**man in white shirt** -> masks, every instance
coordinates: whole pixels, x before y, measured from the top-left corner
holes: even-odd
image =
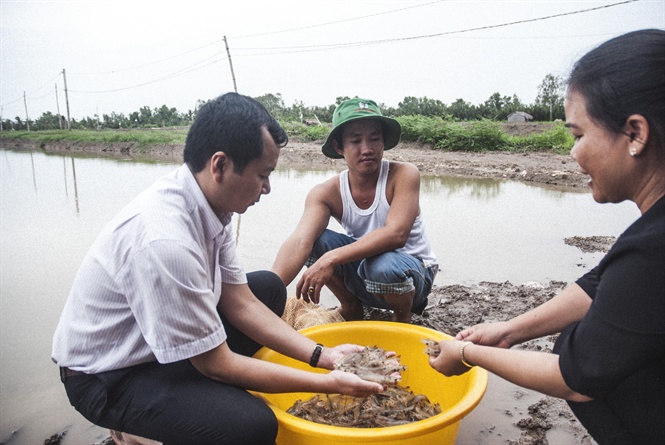
[[[304,265],[309,266],[297,284],[295,297],[318,303],[323,286],[327,286],[340,302],[339,314],[346,320],[363,319],[365,306],[392,310],[392,321],[410,322],[413,313],[423,313],[438,268],[437,261],[426,235],[419,204],[420,177],[418,169],[410,163],[383,160],[383,152],[397,146],[402,132],[399,122],[383,115],[374,101],[356,98],[340,103],[333,114],[333,128],[322,148],[323,154],[331,158],[344,158],[348,169],[316,186],[308,194],[300,222],[279,251],[271,269],[288,285],[293,281]],[[326,229],[332,217],[347,231],[343,234]]]
[[[188,134],[184,152],[184,164],[139,195],[106,226],[88,252],[77,275],[54,336],[52,358],[58,366],[71,404],[92,423],[131,435],[171,444],[274,444],[278,424],[272,410],[245,389],[267,392],[331,392],[359,396],[382,391],[382,386],[339,371],[323,374],[311,373],[250,358],[262,345],[320,368],[332,369],[335,360],[350,352],[362,350],[361,346],[347,345],[325,348],[295,331],[280,319],[287,295],[283,283],[273,272],[263,271],[246,274],[238,261],[231,223],[232,213],[243,213],[271,190],[269,178],[288,139],[283,129],[256,100],[230,92],[202,106]]]

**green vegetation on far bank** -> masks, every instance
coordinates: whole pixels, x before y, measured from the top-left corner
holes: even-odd
[[[435,149],[450,151],[470,151],[474,152],[497,151],[553,151],[564,154],[568,153],[574,142],[572,135],[562,122],[542,123],[504,123],[488,120],[466,121],[462,122],[447,120],[437,117],[415,115],[396,117],[402,127],[402,141],[419,142],[430,145]],[[282,123],[290,138],[305,141],[323,141],[331,129],[331,125],[309,126],[296,122]],[[512,134],[505,129],[533,129],[525,134]]]
[[[66,130],[24,131],[4,132],[0,133],[0,138],[15,138],[31,140],[38,140],[40,145],[65,140],[77,143],[135,143],[142,147],[160,144],[184,144],[188,128],[186,127],[181,128],[138,129],[124,130],[114,130],[110,129],[98,130]]]
[[[417,141],[430,144],[436,149],[441,149],[451,151],[470,151],[474,152],[495,151],[538,151],[551,150],[561,153],[568,152],[573,143],[573,137],[561,121],[543,125],[540,130],[521,135],[510,135],[501,123],[489,120],[481,120],[462,122],[448,121],[438,117],[412,116],[397,118],[402,126],[402,140]],[[510,125],[514,128],[534,128],[528,123],[514,123]]]
[[[567,129],[559,122],[543,125],[540,130],[515,135],[505,130],[504,124],[495,121],[485,120],[464,122],[450,121],[438,117],[416,116],[402,116],[396,118],[402,126],[402,141],[428,143],[435,149],[450,151],[471,151],[475,152],[494,151],[547,151],[551,150],[561,153],[568,152],[573,142],[572,137]],[[66,140],[76,143],[110,144],[115,143],[134,143],[143,149],[155,145],[184,144],[188,127],[116,130],[73,130],[23,131],[1,132],[0,139],[16,139],[37,140],[42,147],[46,144]],[[291,140],[310,141],[322,141],[330,131],[330,124],[310,126],[297,122],[281,122]],[[511,128],[532,128],[529,123],[524,124],[514,123]]]

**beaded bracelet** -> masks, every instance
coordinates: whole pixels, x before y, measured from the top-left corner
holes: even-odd
[[[312,367],[316,367],[318,363],[323,349],[323,345],[321,344],[317,344],[314,350],[310,359],[309,364]]]
[[[469,368],[472,368],[474,365],[469,364],[466,360],[465,358],[464,351],[467,346],[474,343],[470,342],[465,342],[460,348],[460,357],[462,364]]]

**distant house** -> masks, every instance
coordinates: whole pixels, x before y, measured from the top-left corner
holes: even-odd
[[[507,118],[508,123],[509,122],[527,122],[532,120],[533,118],[534,117],[525,112],[518,111],[518,112],[511,113]]]

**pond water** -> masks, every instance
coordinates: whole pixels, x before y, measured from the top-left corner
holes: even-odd
[[[57,367],[50,360],[51,338],[77,269],[90,244],[107,221],[138,193],[160,177],[176,168],[176,163],[150,163],[99,158],[87,158],[0,150],[0,444],[37,444],[53,434],[69,429],[62,444],[91,444],[108,436],[106,431],[91,425],[71,408],[59,379]],[[532,281],[544,283],[554,280],[571,282],[600,259],[603,254],[585,253],[564,243],[564,238],[575,236],[618,235],[640,215],[634,204],[597,205],[588,193],[571,193],[506,181],[423,176],[421,204],[430,239],[442,267],[435,284],[473,284],[483,281],[510,281],[516,284]],[[234,217],[239,253],[247,270],[269,269],[280,245],[297,224],[307,191],[314,185],[333,175],[334,171],[302,171],[279,169],[271,176],[272,192],[243,215]],[[324,295],[324,305],[335,305],[334,298]],[[476,427],[463,422],[461,430]]]

